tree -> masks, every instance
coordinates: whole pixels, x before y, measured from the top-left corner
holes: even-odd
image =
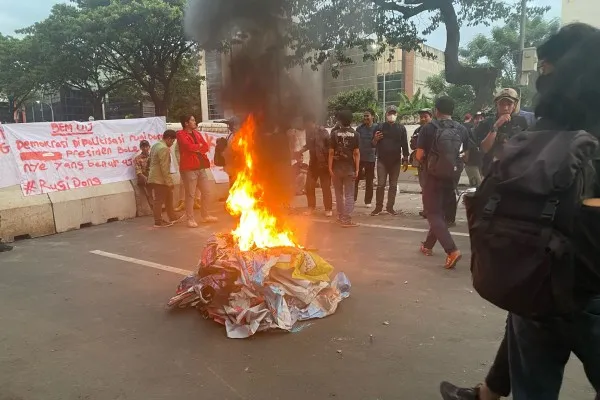
[[[447,84],[444,72],[443,72],[438,75],[427,78],[426,83],[427,88],[431,91],[434,96],[437,97],[444,95],[451,97],[455,102],[455,106],[454,119],[462,121],[464,115],[482,109],[477,107],[475,101],[475,94],[471,86],[467,85],[463,85]]]
[[[102,56],[93,43],[88,40],[86,15],[74,6],[63,4],[58,4],[53,7],[50,15],[47,19],[21,31],[21,33],[29,34],[41,49],[43,61],[40,66],[46,85],[56,91],[65,86],[77,89],[89,102],[93,109],[93,115],[95,119],[103,119],[102,105],[106,95],[126,81],[126,77],[120,76],[105,68]]]
[[[421,93],[420,87],[411,99],[404,93],[401,94],[401,99],[398,108],[398,113],[400,117],[413,116],[417,114],[419,110],[433,107],[432,101],[426,96]]]
[[[41,85],[41,76],[39,68],[40,63],[39,56],[40,52],[39,45],[31,38],[25,38],[21,39],[8,36],[0,35],[0,81],[0,93],[7,97],[12,103],[12,107],[15,111],[20,109],[35,95],[36,91]]]
[[[353,114],[353,121],[356,122],[362,121],[364,111],[368,109],[373,109],[377,114],[379,110],[376,93],[374,89],[355,89],[352,90],[341,92],[329,98],[327,107],[329,116],[328,124],[332,124],[335,113],[341,110],[350,110]]]
[[[173,82],[173,98],[170,105],[168,114],[171,121],[179,122],[178,118],[185,113],[190,113],[197,116],[201,115],[201,86],[205,77],[201,76],[199,72],[199,57],[192,56],[185,59],[181,68],[174,77]]]
[[[520,14],[515,11],[507,19],[505,25],[492,28],[491,36],[477,35],[460,53],[470,65],[477,65],[490,66],[500,71],[500,87],[519,87],[521,82],[517,82],[518,70],[520,66],[519,32]],[[558,31],[560,24],[558,20],[546,20],[543,16],[546,10],[538,8],[529,8],[528,13],[527,26],[525,38],[525,47],[537,47],[546,41],[550,36]],[[532,96],[523,89],[522,98],[524,103],[528,103]]]
[[[185,0],[130,0],[126,1],[112,0],[106,6],[106,1],[94,0],[80,0],[78,3],[83,14],[85,38],[96,50],[105,72],[135,81],[149,96],[154,103],[157,115],[167,115],[168,109],[173,97],[173,82],[195,45],[184,37],[183,16]]]
[[[443,23],[446,29],[445,68],[447,81],[455,84],[472,86],[476,96],[476,104],[480,106],[490,101],[495,88],[499,70],[493,66],[465,65],[459,61],[460,29],[461,24],[474,25],[482,24],[487,25],[492,21],[506,18],[510,12],[510,7],[500,0],[341,0],[330,2],[316,2],[309,0],[295,0],[292,14],[298,22],[293,26],[288,42],[292,44],[296,56],[316,67],[332,57],[339,63],[349,62],[343,51],[350,47],[358,47],[363,49],[366,58],[380,58],[391,47],[420,51],[424,36],[430,33]],[[412,18],[423,15],[429,17],[429,25],[423,32],[419,32]]]

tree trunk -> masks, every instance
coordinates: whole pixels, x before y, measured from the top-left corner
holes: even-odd
[[[102,97],[94,96],[91,100],[92,105],[93,109],[93,116],[95,120],[100,120],[104,119],[104,116],[102,110],[102,105],[103,101]]]
[[[460,28],[452,0],[440,0],[439,9],[443,20],[446,27],[447,39],[445,51],[445,73],[447,82],[458,85],[468,85],[472,86],[476,94],[475,103],[476,110],[480,110],[491,103],[500,71],[492,67],[468,67],[461,64],[458,57],[460,41]]]

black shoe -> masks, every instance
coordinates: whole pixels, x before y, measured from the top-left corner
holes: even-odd
[[[7,252],[13,250],[13,247],[6,244],[0,242],[0,253],[3,252]]]
[[[174,225],[174,223],[172,222],[164,221],[164,220],[157,223],[155,221],[154,227],[157,228],[162,228],[169,227]]]
[[[374,211],[372,211],[370,215],[373,216],[379,216],[382,212],[383,211],[382,208],[377,207]]]
[[[387,209],[386,212],[391,215],[394,216],[396,216],[400,214],[396,211],[392,209]]]
[[[448,382],[443,381],[440,385],[440,392],[444,400],[479,400],[479,387],[471,388],[461,388],[454,385]]]

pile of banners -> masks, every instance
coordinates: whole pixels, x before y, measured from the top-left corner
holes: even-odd
[[[325,317],[334,313],[340,301],[349,296],[351,285],[345,274],[340,272],[332,280],[333,267],[314,252],[292,247],[264,249],[256,249],[244,252],[240,251],[230,234],[218,234],[211,237],[202,252],[197,274],[186,277],[179,285],[175,296],[169,302],[168,307],[173,308],[195,307],[208,319],[224,324],[229,338],[246,338],[258,332],[274,329],[294,331],[302,321]]]

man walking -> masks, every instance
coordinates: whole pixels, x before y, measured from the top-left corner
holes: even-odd
[[[153,206],[152,191],[148,184],[149,165],[148,165],[150,153],[150,143],[146,140],[142,140],[139,146],[142,154],[137,155],[134,159],[135,170],[137,179],[137,184],[145,196],[150,207],[152,210]]]
[[[386,182],[389,177],[389,186],[386,212],[392,215],[398,215],[394,208],[397,191],[397,185],[401,167],[404,167],[403,172],[408,169],[409,148],[406,128],[401,124],[397,122],[397,109],[394,105],[387,108],[386,117],[386,121],[380,126],[380,131],[375,134],[372,144],[376,148],[377,154],[377,173],[376,208],[370,215],[375,216],[380,215],[383,211],[383,205]]]
[[[359,143],[360,159],[358,178],[355,183],[355,190],[354,199],[356,203],[358,198],[359,184],[361,178],[364,177],[366,185],[364,201],[367,208],[371,208],[374,191],[375,164],[376,158],[375,149],[372,144],[375,133],[378,129],[378,125],[374,123],[375,112],[371,109],[367,109],[363,115],[363,123],[355,130],[358,132],[360,141]]]
[[[150,160],[148,182],[152,188],[154,201],[153,204],[154,227],[158,228],[171,226],[179,220],[173,208],[173,188],[174,184],[170,169],[171,163],[171,156],[170,149],[176,139],[176,132],[172,130],[168,130],[164,132],[162,140],[153,145],[150,154]],[[169,220],[168,222],[162,219],[162,209],[164,204]]]
[[[208,210],[210,191],[207,170],[210,166],[210,162],[206,154],[209,150],[209,146],[200,133],[196,130],[197,126],[195,117],[191,115],[183,115],[180,120],[183,129],[177,133],[177,140],[180,153],[180,164],[179,166],[182,180],[185,190],[185,204],[188,227],[193,228],[197,228],[198,224],[195,219],[194,210],[194,204],[195,194],[198,186],[200,188],[201,196],[200,210],[203,222],[216,222],[217,218],[209,215]]]
[[[316,191],[317,181],[319,181],[323,196],[323,202],[325,210],[325,216],[330,217],[333,215],[332,210],[333,204],[331,188],[331,176],[329,172],[328,161],[330,145],[330,135],[326,128],[316,125],[316,118],[312,115],[307,115],[304,119],[306,138],[306,145],[297,154],[301,154],[308,150],[309,152],[309,164],[308,175],[306,183],[306,193],[309,210],[308,213],[313,214],[316,208]]]
[[[438,239],[447,254],[445,268],[450,269],[454,268],[462,256],[450,234],[444,217],[446,213],[444,208],[450,198],[455,198],[455,189],[454,182],[461,146],[464,152],[468,151],[468,134],[463,125],[450,119],[454,111],[455,103],[451,98],[445,96],[440,98],[436,101],[435,108],[436,120],[424,126],[419,134],[416,157],[419,162],[426,165],[426,177],[423,195],[424,204],[430,228],[426,238],[421,247],[421,252],[429,257],[433,254],[432,250]]]
[[[352,221],[351,216],[354,209],[354,186],[355,180],[358,176],[358,171],[360,163],[359,139],[359,135],[355,130],[351,128],[352,114],[349,110],[345,110],[338,113],[338,119],[339,125],[331,131],[331,141],[329,153],[329,168],[332,178],[336,196],[336,204],[338,216],[338,221],[344,227],[354,227],[358,225]]]

